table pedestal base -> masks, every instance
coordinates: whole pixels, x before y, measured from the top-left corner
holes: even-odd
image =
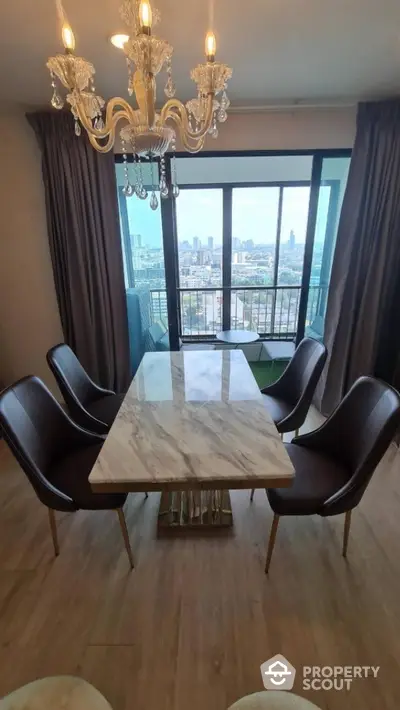
[[[182,491],[162,492],[158,516],[158,527],[163,528],[199,528],[203,529],[219,527],[228,527],[233,525],[233,520],[229,490],[197,491]]]

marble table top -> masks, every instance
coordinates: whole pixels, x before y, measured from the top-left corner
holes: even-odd
[[[95,491],[127,492],[132,491],[281,487],[291,485],[294,475],[293,467],[267,409],[247,361],[241,350],[154,352],[145,354],[88,480]]]

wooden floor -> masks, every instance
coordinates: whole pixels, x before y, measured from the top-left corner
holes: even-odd
[[[235,524],[233,535],[218,533],[212,537],[156,538],[156,517],[159,495],[131,495],[126,506],[127,519],[137,567],[130,573],[116,514],[109,512],[58,514],[61,555],[54,559],[45,508],[41,506],[4,443],[0,443],[0,696],[33,679],[54,674],[76,674],[93,683],[109,700],[115,710],[225,710],[238,697],[262,689],[259,665],[276,653],[283,653],[298,670],[303,665],[380,665],[379,679],[355,680],[349,692],[303,692],[298,678],[293,689],[326,710],[391,710],[400,707],[400,454],[391,448],[358,509],[354,512],[347,562],[341,556],[343,517],[282,519],[268,579],[264,574],[265,548],[272,516],[263,491],[258,491],[251,506],[247,490],[232,494]]]

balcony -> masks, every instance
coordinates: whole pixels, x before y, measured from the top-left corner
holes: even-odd
[[[275,287],[234,287],[229,290],[230,296],[231,328],[253,330],[257,331],[261,337],[275,339],[292,339],[296,336],[299,313],[301,286],[277,286]],[[216,288],[178,288],[180,308],[179,319],[181,339],[206,339],[214,337],[222,328],[222,314],[223,290]],[[310,286],[306,320],[306,326],[310,327],[321,310],[323,300],[326,296],[326,286]],[[166,291],[153,289],[151,293],[151,314],[153,322],[167,317]]]

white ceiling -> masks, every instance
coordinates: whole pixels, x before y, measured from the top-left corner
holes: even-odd
[[[400,93],[400,0],[235,0],[215,0],[215,26],[217,37],[217,58],[231,65],[234,71],[229,90],[232,104],[239,107],[300,102],[309,103],[345,103],[361,98],[372,98]],[[50,81],[45,64],[48,56],[62,50],[58,33],[54,0],[11,0],[2,5],[0,28],[0,99],[4,102],[18,102],[35,106],[47,103],[51,94]],[[97,90],[106,97],[119,94],[126,97],[126,71],[123,54],[108,43],[109,34],[125,28],[118,14],[119,0],[64,0],[64,6],[77,39],[77,52],[94,63],[97,71]],[[189,77],[189,70],[203,59],[204,36],[207,26],[209,0],[158,0],[157,5],[161,12],[161,23],[155,31],[174,45],[173,69],[179,97],[185,100],[194,95],[194,86]]]

